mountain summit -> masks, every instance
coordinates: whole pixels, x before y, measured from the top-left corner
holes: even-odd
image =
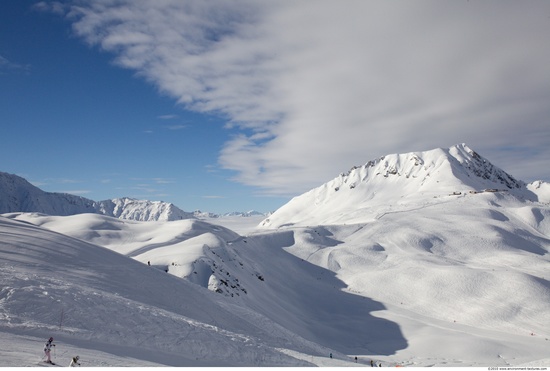
[[[524,182],[517,180],[462,143],[446,149],[439,148],[428,151],[386,155],[361,166],[356,166],[332,180],[293,199],[261,223],[260,227],[271,228],[286,225],[303,224],[307,225],[360,222],[374,218],[379,214],[398,207],[420,206],[435,202],[441,202],[442,197],[455,197],[461,195],[484,192],[514,192],[526,197],[535,197]]]

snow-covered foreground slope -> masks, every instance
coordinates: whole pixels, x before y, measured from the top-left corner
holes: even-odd
[[[35,366],[41,358],[43,341],[52,335],[57,341],[56,358],[59,363],[69,363],[70,357],[78,354],[87,366],[164,365],[180,366],[290,365],[306,365],[305,361],[286,355],[279,348],[298,354],[304,353],[312,357],[326,354],[327,350],[300,338],[261,316],[243,307],[232,310],[225,298],[186,281],[103,248],[25,223],[0,217],[0,274],[2,285],[0,293],[0,357],[3,366]]]
[[[7,216],[94,242],[141,261],[144,266],[149,262],[157,270],[184,278],[200,287],[216,292],[211,294],[223,300],[237,312],[258,317],[261,322],[269,319],[296,335],[327,348],[325,355],[331,352],[349,354],[391,354],[407,345],[396,323],[373,317],[370,312],[385,309],[382,305],[369,299],[341,291],[343,284],[331,273],[285,251],[283,248],[294,245],[294,234],[290,232],[259,234],[243,237],[223,227],[196,220],[186,220],[164,223],[125,221],[93,214],[58,217],[35,214],[5,214]],[[383,338],[388,344],[378,345]]]

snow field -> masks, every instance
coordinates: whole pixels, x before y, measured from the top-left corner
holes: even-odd
[[[516,215],[526,213],[507,198],[501,199],[494,195],[483,195],[485,203],[465,197],[427,207],[413,207],[385,214],[377,220],[368,223],[306,227],[285,227],[276,231],[260,230],[241,237],[220,227],[209,228],[205,221],[170,222],[154,240],[150,236],[150,223],[126,223],[126,234],[134,236],[131,241],[124,236],[116,239],[117,248],[126,251],[145,266],[147,259],[159,268],[174,262],[167,275],[162,269],[148,268],[164,276],[179,276],[213,290],[223,288],[222,294],[212,293],[219,303],[242,320],[251,321],[277,335],[279,339],[290,336],[315,352],[298,351],[304,360],[326,355],[330,351],[347,362],[345,354],[370,355],[386,364],[475,366],[516,364],[542,359],[547,345],[549,286],[545,273],[549,271],[548,257],[538,253],[548,246],[546,240],[521,231],[535,228]],[[147,328],[159,328],[168,333],[174,329],[178,320],[171,319],[168,326],[146,320]],[[135,327],[139,324],[130,322],[107,332],[105,343],[119,332],[122,339],[125,326]],[[75,217],[48,217],[50,227],[60,226]],[[114,228],[105,225],[95,229],[97,239]],[[34,217],[42,221],[45,216],[17,215],[31,223]],[[71,233],[85,235],[86,221]],[[171,316],[152,311],[161,323]],[[130,311],[132,317],[140,318],[150,312]],[[160,349],[171,349],[169,344],[162,342],[156,345]],[[92,323],[105,316],[113,318],[115,313],[100,314]],[[201,335],[201,341],[216,342],[212,337]],[[199,351],[180,340],[175,340],[177,344]],[[101,216],[108,223],[118,221]],[[116,302],[120,299],[115,295],[108,299]],[[286,343],[279,348],[293,348]],[[148,332],[139,335],[142,341]],[[491,207],[500,204],[498,211]],[[127,240],[132,249],[125,246]]]

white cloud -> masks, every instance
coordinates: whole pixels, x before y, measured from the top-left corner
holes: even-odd
[[[44,12],[48,12],[56,14],[61,15],[65,14],[66,10],[66,5],[60,2],[56,1],[40,1],[32,6],[32,9],[36,11]]]
[[[13,72],[17,71],[27,73],[30,71],[31,67],[29,64],[24,64],[26,65],[16,63],[9,60],[1,55],[0,56],[0,75],[5,73],[4,72],[4,71],[8,71]]]
[[[350,167],[385,154],[430,149],[464,142],[505,168],[522,170],[515,176],[523,178],[549,177],[537,164],[550,159],[549,109],[550,81],[550,50],[548,46],[550,3],[542,1],[454,2],[425,1],[403,2],[371,1],[269,1],[116,1],[100,0],[73,6],[71,13],[75,32],[89,42],[115,54],[118,65],[130,68],[192,110],[220,114],[228,118],[228,125],[242,131],[227,142],[220,155],[220,164],[237,172],[236,181],[259,187],[272,194],[294,194],[318,185]],[[527,148],[531,150],[515,152],[509,148]]]
[[[176,183],[176,181],[172,179],[160,178],[155,178],[153,179],[152,179],[155,183],[160,184],[172,184]]]
[[[165,120],[170,120],[178,118],[178,115],[172,114],[168,114],[166,115],[161,115],[156,118],[160,119]]]
[[[180,124],[178,125],[173,125],[165,126],[166,129],[171,130],[181,130],[187,127],[187,125],[184,125]]]

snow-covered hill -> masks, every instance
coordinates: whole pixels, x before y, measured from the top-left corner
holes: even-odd
[[[2,366],[34,366],[40,362],[43,339],[53,336],[58,343],[56,361],[68,364],[71,357],[78,353],[86,366],[168,365],[175,366],[304,365],[308,363],[285,354],[280,347],[296,353],[305,352],[315,357],[328,351],[303,339],[245,307],[231,308],[231,303],[223,300],[225,297],[104,248],[23,222],[0,217],[0,274],[2,285],[0,292],[0,354]]]
[[[550,183],[545,182],[541,181],[536,181],[527,185],[527,189],[532,192],[536,195],[539,202],[548,203],[550,203]]]
[[[156,201],[138,200],[130,198],[119,198],[101,201],[94,201],[83,197],[62,193],[45,192],[34,186],[24,179],[16,175],[0,172],[0,213],[21,212],[36,212],[51,215],[59,215],[64,216],[85,213],[98,213],[123,219],[147,221],[166,221],[186,219],[194,217],[192,213],[185,212],[171,203]]]

